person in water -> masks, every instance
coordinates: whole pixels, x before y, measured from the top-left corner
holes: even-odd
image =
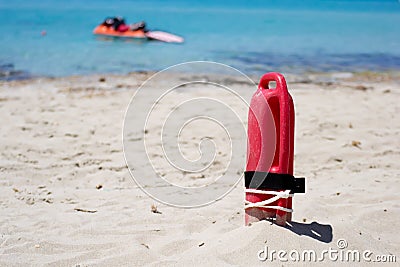
[[[129,26],[127,25],[126,25],[125,21],[122,17],[116,16],[118,17],[110,17],[106,18],[102,24],[103,26],[112,27],[115,31],[124,32],[129,30]]]
[[[102,24],[103,25],[109,27],[113,27],[115,31],[121,32],[125,32],[129,30],[135,31],[138,30],[145,30],[145,26],[146,26],[144,21],[142,21],[129,25],[126,24],[124,19],[122,17],[116,16],[118,17],[110,17],[106,18]]]
[[[130,30],[134,31],[139,30],[147,31],[146,30],[146,25],[144,21],[141,21],[130,25]]]

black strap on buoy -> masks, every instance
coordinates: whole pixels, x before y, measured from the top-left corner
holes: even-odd
[[[267,172],[251,171],[245,171],[245,187],[247,188],[265,190],[265,189],[274,190],[286,190],[291,189],[291,194],[298,193],[305,193],[305,178],[296,178],[289,174],[280,174]]]

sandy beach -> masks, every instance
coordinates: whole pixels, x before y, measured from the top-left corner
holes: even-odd
[[[290,226],[280,227],[266,220],[244,227],[244,184],[243,180],[227,195],[215,203],[199,208],[185,209],[172,207],[158,202],[144,193],[131,177],[124,157],[122,135],[124,118],[130,99],[151,73],[141,72],[122,76],[100,75],[57,78],[40,78],[0,83],[0,109],[1,113],[0,144],[0,266],[253,266],[286,266],[295,263],[289,256],[290,251],[314,250],[319,259],[324,250],[358,250],[362,256],[366,250],[371,262],[394,255],[400,261],[400,236],[396,233],[400,226],[399,190],[400,186],[400,104],[400,75],[396,73],[346,73],[328,74],[286,75],[290,92],[294,100],[296,112],[295,159],[295,176],[307,177],[307,193],[295,195],[293,221]],[[219,173],[230,157],[223,152],[230,147],[208,126],[203,124],[203,132],[190,131],[183,135],[184,150],[189,158],[200,137],[207,133],[222,149],[218,160],[199,176],[174,174],[168,171],[169,166],[158,162],[164,160],[157,138],[159,127],[150,125],[148,140],[150,157],[169,181],[196,185],[212,181],[208,178]],[[200,96],[210,96],[225,100],[240,111],[240,116],[246,120],[248,111],[241,109],[239,102],[201,83],[196,90],[180,88],[173,97],[177,100]],[[166,84],[200,79],[213,80],[217,75],[195,77],[190,74],[177,74],[149,89],[149,103]],[[236,89],[248,103],[256,88],[241,83],[233,78],[220,78]],[[329,266],[339,263],[351,266],[364,266],[368,260],[361,258],[359,263],[331,258],[326,254],[322,264]],[[286,252],[286,261],[277,258],[260,260],[266,253],[259,252],[266,249]],[[155,114],[164,114],[173,104],[173,100],[165,102]],[[245,164],[244,160],[232,173],[241,172]],[[297,260],[300,265],[307,266],[316,262]],[[144,156],[131,150],[133,159]],[[138,134],[136,141],[142,142],[142,135]],[[245,158],[246,150],[239,157]],[[257,83],[260,77],[252,77]]]

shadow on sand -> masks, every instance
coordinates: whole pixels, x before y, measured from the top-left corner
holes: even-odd
[[[291,221],[292,222],[287,222],[287,225],[283,227],[293,232],[298,235],[305,235],[317,240],[321,242],[328,243],[332,241],[333,237],[333,232],[332,234],[333,229],[331,225],[327,225],[321,224],[317,222],[313,222],[309,224],[302,223]]]

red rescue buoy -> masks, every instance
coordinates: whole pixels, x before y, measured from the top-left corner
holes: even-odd
[[[292,98],[288,91],[285,79],[283,75],[278,73],[268,73],[262,76],[257,90],[251,100],[248,118],[248,137],[247,162],[245,176],[246,195],[245,210],[245,224],[265,219],[276,218],[276,223],[280,225],[285,225],[287,221],[291,221],[292,203],[292,197],[294,193],[305,193],[305,178],[293,178],[294,142],[294,106]],[[276,84],[276,88],[269,88],[269,84],[274,81]]]

